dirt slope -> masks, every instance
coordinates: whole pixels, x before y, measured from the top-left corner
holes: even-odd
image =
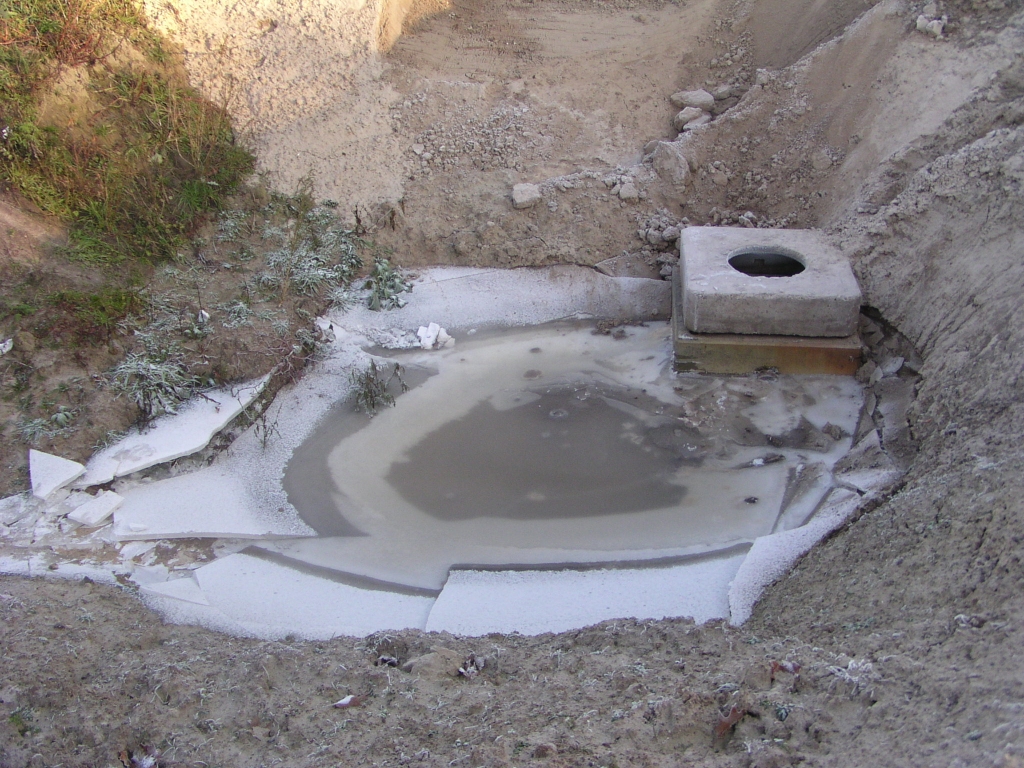
[[[707,10],[694,47],[650,75],[664,100],[674,89],[710,80],[741,83],[745,95],[697,137],[682,142],[693,177],[681,195],[640,158],[650,138],[671,138],[671,107],[649,95],[650,111],[596,128],[607,81],[572,88],[559,79],[570,65],[546,64],[515,94],[530,57],[513,58],[499,82],[497,69],[475,86],[438,62],[436,83],[414,73],[423,65],[414,31],[397,45],[384,67],[384,87],[401,94],[398,142],[423,143],[386,232],[408,260],[524,263],[643,248],[635,219],[656,215],[728,222],[750,212],[749,223],[779,221],[825,226],[851,255],[868,303],[918,349],[923,377],[907,426],[917,441],[905,485],[890,498],[868,505],[857,520],[803,559],[792,574],[772,587],[742,630],[716,625],[621,621],[547,637],[492,636],[475,640],[414,633],[329,643],[265,643],[159,624],[130,595],[95,585],[0,579],[0,624],[5,660],[0,685],[0,765],[117,765],[117,750],[157,749],[165,765],[1024,766],[1024,522],[1022,522],[1021,435],[1024,434],[1024,15],[1017,2],[947,2],[948,40],[937,40],[914,30],[921,3],[881,3],[841,38],[789,68],[758,76],[744,3],[679,7],[500,3],[440,15],[425,23],[421,34],[470,43],[470,29],[486,29],[489,46],[541,37],[515,32],[508,18],[556,19],[578,8],[577,30],[598,29],[603,13],[621,29],[647,14],[668,25],[675,16]],[[488,166],[422,161],[425,131],[442,135],[527,99],[528,140],[488,154]],[[566,188],[546,187],[543,206],[515,212],[505,196],[513,181],[594,171]],[[536,227],[536,236],[560,244],[501,251],[479,229],[492,220],[507,236]],[[649,196],[636,203],[608,200],[604,174],[630,175]],[[823,14],[794,57],[840,21],[851,4],[802,4]],[[584,159],[586,137],[601,133],[607,159]],[[329,706],[349,693],[366,697],[359,707]],[[578,96],[595,113],[574,114],[567,101]],[[453,231],[477,238],[461,255]]]

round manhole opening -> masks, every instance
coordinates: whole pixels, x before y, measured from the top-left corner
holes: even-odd
[[[761,277],[790,277],[801,273],[805,270],[805,266],[799,259],[783,250],[769,247],[756,247],[742,250],[734,254],[728,259],[728,263],[736,270],[747,275]]]

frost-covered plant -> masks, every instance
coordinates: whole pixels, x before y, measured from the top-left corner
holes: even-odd
[[[361,260],[356,251],[356,242],[352,232],[340,226],[333,212],[326,206],[317,206],[302,216],[293,236],[283,247],[266,255],[268,270],[256,277],[261,288],[286,290],[290,287],[302,294],[310,294],[332,285],[347,285],[361,266]]]
[[[144,422],[164,413],[175,413],[178,405],[189,399],[199,386],[199,380],[188,373],[180,361],[171,357],[160,359],[143,354],[131,353],[111,372],[111,385],[117,392],[127,395],[139,408]]]
[[[352,308],[355,304],[357,300],[356,294],[348,287],[338,286],[329,291],[327,297],[330,303],[331,308],[335,310],[344,312]]]
[[[378,311],[389,309],[398,309],[404,307],[407,302],[401,297],[401,293],[412,291],[412,285],[404,280],[399,271],[392,267],[386,258],[376,257],[372,271],[367,280],[364,287],[370,290],[368,305],[371,310]]]
[[[408,391],[408,387],[402,377],[404,370],[400,364],[395,363],[391,373],[385,376],[385,372],[378,368],[375,361],[371,360],[369,367],[363,371],[354,371],[350,373],[350,379],[355,391],[355,404],[357,409],[363,411],[372,417],[383,407],[390,407],[395,405],[395,398],[388,390],[389,386],[394,379],[398,381],[402,392]]]
[[[30,420],[20,420],[17,427],[21,438],[26,442],[32,445],[36,445],[41,438],[54,436],[48,419],[39,418]]]
[[[247,215],[244,211],[234,210],[227,210],[220,213],[218,217],[217,228],[215,239],[218,242],[230,242],[238,240],[242,233],[242,227]]]
[[[229,328],[235,328],[251,324],[251,319],[256,314],[247,303],[238,299],[220,305],[216,308],[225,314],[226,318],[223,322],[224,327]]]
[[[21,438],[30,444],[37,444],[41,438],[53,438],[67,435],[74,431],[72,424],[78,412],[63,405],[58,407],[57,411],[48,418],[40,418],[28,420],[23,419],[18,422],[17,428]]]

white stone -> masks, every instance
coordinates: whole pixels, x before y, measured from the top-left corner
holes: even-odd
[[[513,204],[516,209],[525,209],[533,207],[541,198],[541,192],[538,185],[526,183],[514,185],[512,192],[512,198]]]
[[[845,337],[855,333],[860,312],[861,293],[847,258],[819,232],[811,230],[753,229],[737,227],[688,227],[681,235],[681,285],[685,328],[694,333],[756,334],[814,337]],[[804,271],[787,277],[755,276],[742,272],[730,265],[730,259],[744,252],[757,254],[784,254],[803,264]]]
[[[917,17],[916,24],[916,29],[921,32],[932,35],[938,39],[943,39],[943,35],[946,24],[948,20],[946,16],[936,19],[931,19],[928,15],[922,14]]]
[[[82,488],[104,484],[114,479],[200,451],[208,445],[209,441],[257,397],[265,386],[268,376],[237,387],[226,387],[207,392],[181,407],[178,412],[160,418],[144,431],[134,429],[121,441],[98,452],[88,461],[84,475],[75,483],[75,487]]]
[[[713,108],[715,100],[713,95],[706,90],[700,89],[699,90],[683,91],[673,94],[670,98],[671,102],[676,106],[680,108],[691,107],[697,108],[705,111],[709,111]]]
[[[425,350],[431,350],[438,338],[439,333],[441,329],[438,323],[432,322],[425,326],[420,326],[416,333],[419,339],[421,348]]]
[[[35,497],[45,500],[49,498],[57,491],[82,476],[86,469],[82,464],[30,448],[29,455],[29,464],[32,492]]]
[[[0,356],[5,355],[13,349],[13,337],[0,343]]]
[[[105,521],[121,506],[124,500],[120,495],[112,491],[103,491],[92,499],[79,506],[67,515],[68,519],[88,527],[96,527]]]

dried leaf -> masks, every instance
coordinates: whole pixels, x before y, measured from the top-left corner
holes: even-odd
[[[719,739],[724,738],[736,724],[740,722],[747,713],[746,709],[733,705],[727,716],[720,716],[719,722],[715,728],[715,736]]]

